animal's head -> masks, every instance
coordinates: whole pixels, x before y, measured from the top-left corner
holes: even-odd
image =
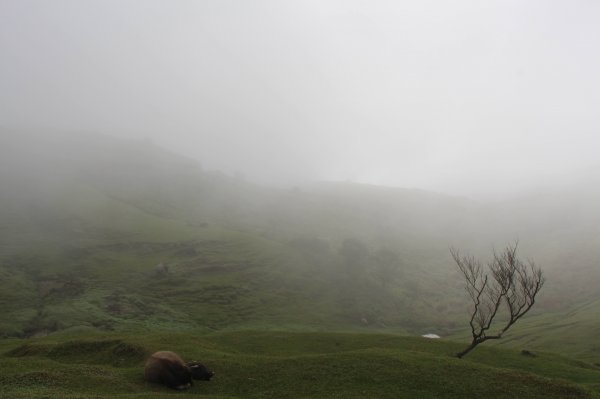
[[[196,380],[200,380],[209,381],[214,375],[214,373],[206,368],[201,362],[197,361],[193,361],[187,363],[188,368],[190,369],[192,378]]]

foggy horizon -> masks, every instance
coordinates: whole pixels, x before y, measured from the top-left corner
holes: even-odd
[[[450,4],[431,1],[413,3],[344,1],[310,2],[204,2],[200,3],[132,2],[19,1],[1,3],[0,46],[4,59],[0,66],[0,127],[90,131],[123,138],[150,139],[159,146],[200,161],[205,168],[244,175],[249,181],[265,184],[293,184],[323,180],[344,181],[420,189],[475,198],[505,198],[569,180],[587,171],[597,172],[599,84],[600,53],[596,52],[599,33],[600,4],[589,1],[568,2],[462,1]]]

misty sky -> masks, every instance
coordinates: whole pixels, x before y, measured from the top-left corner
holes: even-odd
[[[567,0],[341,1],[182,1],[0,0],[0,126],[97,131],[121,137],[147,137],[177,152],[196,157],[208,168],[243,173],[250,180],[293,183],[307,179],[346,180],[426,189],[473,196],[506,193],[549,182],[597,165],[600,131],[600,1]]]

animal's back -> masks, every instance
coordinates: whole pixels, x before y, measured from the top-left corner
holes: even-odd
[[[165,360],[181,364],[185,364],[183,360],[180,356],[175,353],[171,351],[159,351],[152,354],[150,358],[159,359]]]

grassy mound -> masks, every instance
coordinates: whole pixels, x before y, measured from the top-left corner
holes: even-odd
[[[451,356],[462,346],[453,342],[433,341],[417,337],[377,334],[256,332],[241,331],[228,333],[200,334],[183,333],[128,336],[89,335],[84,339],[74,340],[66,334],[57,334],[38,339],[22,340],[5,340],[0,342],[0,398],[167,398],[171,397],[244,398],[460,398],[480,396],[490,398],[600,398],[600,368],[558,356],[537,352],[535,357],[523,356],[520,352],[486,347],[477,349],[469,358],[460,360]],[[175,392],[163,387],[146,383],[142,378],[144,358],[150,353],[162,349],[174,350],[188,360],[199,359],[215,371],[215,378],[209,382],[198,382],[187,392]]]

